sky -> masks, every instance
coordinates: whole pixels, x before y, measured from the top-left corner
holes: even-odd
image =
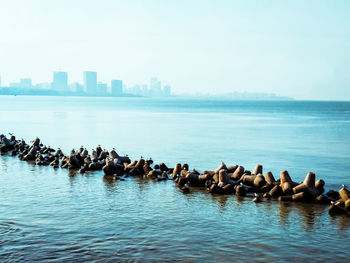
[[[21,78],[31,77],[34,83],[51,82],[53,71],[63,70],[69,72],[69,82],[82,81],[84,70],[97,71],[99,81],[108,82],[112,79],[121,79],[128,85],[148,83],[151,77],[157,77],[165,84],[170,84],[174,93],[203,93],[216,94],[236,92],[273,93],[298,99],[337,100],[350,100],[350,1],[346,0],[313,1],[285,0],[244,0],[240,1],[228,0],[123,0],[0,0],[0,75],[2,79],[2,85],[17,81]]]

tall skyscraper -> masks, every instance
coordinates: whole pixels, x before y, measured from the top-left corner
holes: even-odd
[[[97,94],[97,72],[87,71],[85,71],[84,74],[84,89],[86,93],[91,94]]]
[[[150,95],[153,96],[161,96],[162,94],[161,85],[161,81],[160,81],[156,78],[151,78],[150,83]]]
[[[112,80],[111,83],[111,94],[115,96],[121,96],[123,92],[123,84],[122,80]]]
[[[53,77],[52,88],[56,90],[65,91],[69,90],[68,89],[68,76],[67,72],[63,72],[59,71],[57,72],[53,72]]]

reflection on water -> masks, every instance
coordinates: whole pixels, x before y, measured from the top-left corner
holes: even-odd
[[[228,196],[224,195],[211,195],[212,199],[213,202],[217,202],[218,204],[218,212],[222,213],[223,212],[224,212],[227,205],[228,200]]]
[[[220,262],[245,261],[329,261],[346,262],[350,255],[348,242],[350,231],[350,220],[348,216],[329,217],[327,206],[266,200],[258,205],[249,197],[211,195],[204,189],[191,189],[191,193],[185,194],[171,181],[156,182],[138,177],[128,177],[123,180],[103,175],[102,171],[82,174],[72,170],[54,169],[20,161],[16,158],[0,156],[0,251],[1,261],[99,261],[104,262],[127,261],[216,261]],[[0,97],[0,119],[2,134],[11,131],[28,141],[40,135],[44,143],[56,147],[60,146],[67,153],[74,147],[85,146],[91,149],[99,144],[108,149],[115,147],[120,154],[128,153],[134,159],[142,155],[153,158],[157,162],[164,161],[169,167],[178,162],[189,162],[192,169],[216,169],[221,159],[230,165],[238,163],[251,170],[258,163],[264,164],[264,171],[271,170],[275,176],[282,170],[287,169],[296,181],[303,180],[307,172],[311,170],[326,181],[326,187],[338,188],[342,183],[348,184],[348,171],[350,140],[349,103],[305,102],[257,102],[149,100],[74,98],[52,98]]]
[[[330,215],[331,219],[331,223],[333,224],[337,224],[339,228],[339,234],[343,235],[347,237],[348,237],[348,233],[342,231],[350,229],[350,220],[348,215],[337,215],[339,216]]]
[[[116,191],[117,190],[116,185],[117,187],[117,178],[114,176],[110,176],[106,175],[103,177],[103,181],[104,181],[107,192],[111,192],[111,193]]]
[[[78,178],[76,177],[78,177],[76,172],[74,172],[68,171],[67,175],[69,180],[70,186],[73,187],[75,183],[76,181],[77,183]]]
[[[280,202],[280,222],[281,226],[285,226],[284,225],[290,224],[289,215],[290,209],[289,207],[291,204],[287,202]]]
[[[297,213],[301,221],[303,228],[307,231],[312,231],[314,225],[316,221],[320,220],[320,216],[323,214],[327,214],[328,210],[327,211],[328,206],[304,203],[286,202],[279,202],[280,206],[280,223],[283,227],[283,225],[288,225],[294,222],[295,218],[289,215],[292,214]]]

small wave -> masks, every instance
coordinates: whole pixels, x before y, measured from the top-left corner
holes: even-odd
[[[6,235],[20,232],[21,230],[19,226],[17,226],[15,222],[10,221],[0,222],[0,235]]]

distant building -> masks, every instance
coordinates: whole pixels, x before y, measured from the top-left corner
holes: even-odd
[[[10,82],[9,85],[9,87],[14,88],[20,88],[20,83],[18,82]]]
[[[87,71],[85,71],[84,74],[84,89],[87,94],[97,94],[97,72]]]
[[[97,85],[97,91],[98,95],[107,95],[107,83],[99,82]]]
[[[142,90],[142,96],[148,96],[149,95],[148,86],[147,84],[143,84],[141,88]]]
[[[75,82],[71,84],[70,83],[70,88],[72,91],[77,93],[80,94],[84,92],[84,88],[83,85],[79,84],[81,83]]]
[[[121,80],[112,80],[111,83],[111,94],[114,96],[121,96],[123,93],[123,81]]]
[[[60,72],[55,72],[53,73],[53,77],[52,88],[56,90],[63,91],[67,91],[68,89],[68,76],[67,72],[63,72],[59,71]]]
[[[131,94],[138,95],[142,95],[142,91],[140,85],[134,85],[127,91]]]
[[[170,96],[171,94],[171,87],[169,85],[165,85],[163,89],[163,95],[166,96]]]
[[[32,80],[29,78],[24,78],[20,79],[20,86],[21,88],[30,89],[32,88]]]
[[[151,78],[150,81],[150,95],[153,96],[161,96],[162,94],[161,85],[161,81],[160,81],[156,78]]]
[[[2,83],[1,82],[1,74],[0,77],[0,88]]]
[[[32,87],[36,89],[49,90],[51,88],[52,84],[45,82],[41,83],[39,83],[34,86]]]

